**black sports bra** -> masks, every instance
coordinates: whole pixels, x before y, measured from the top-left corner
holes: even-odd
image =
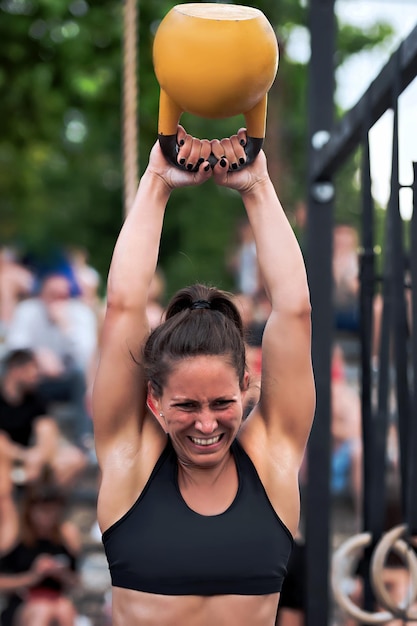
[[[252,462],[237,440],[231,446],[238,472],[239,486],[235,499],[226,511],[218,515],[204,516],[190,509],[181,496],[177,480],[177,457],[170,441],[162,453],[143,491],[136,502],[126,514],[103,533],[103,543],[109,566],[113,586],[166,595],[215,595],[219,594],[260,595],[280,592],[293,542],[292,535],[274,511]]]

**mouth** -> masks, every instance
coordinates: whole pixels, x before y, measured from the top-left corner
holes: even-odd
[[[205,438],[189,437],[192,442],[196,445],[205,447],[217,444],[221,439],[223,436],[223,434],[221,434],[215,437]]]

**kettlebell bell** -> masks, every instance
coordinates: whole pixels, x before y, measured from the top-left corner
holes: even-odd
[[[266,128],[267,94],[275,79],[278,67],[279,54],[276,36],[270,23],[261,11],[253,7],[229,4],[211,3],[187,3],[174,6],[162,20],[156,32],[153,48],[154,71],[160,87],[158,136],[162,151],[169,161],[179,167],[177,160],[178,148],[176,134],[181,115],[185,112],[204,118],[217,119],[243,114],[247,126],[246,161],[244,165],[251,163],[262,148]],[[217,160],[212,153],[209,160],[212,168]]]

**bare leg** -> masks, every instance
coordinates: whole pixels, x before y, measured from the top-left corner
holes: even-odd
[[[66,488],[73,486],[77,479],[87,466],[87,456],[78,448],[71,444],[63,443],[65,444],[60,445],[51,463],[56,482],[61,486]]]
[[[15,617],[16,626],[52,626],[54,617],[53,606],[50,601],[42,600],[35,600],[37,601],[28,602],[21,607],[18,611],[16,618]]]
[[[55,616],[59,626],[74,626],[76,615],[75,607],[72,603],[68,598],[62,597],[56,602],[55,611]]]

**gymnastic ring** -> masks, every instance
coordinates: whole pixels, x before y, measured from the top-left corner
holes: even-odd
[[[417,559],[414,552],[406,542],[400,539],[407,532],[407,525],[400,525],[393,528],[385,534],[378,543],[373,553],[370,564],[371,580],[374,591],[377,598],[381,605],[392,612],[395,617],[399,617],[406,621],[412,621],[417,620],[417,610],[411,611],[409,607],[415,600],[417,596]],[[402,602],[403,606],[394,603],[386,587],[380,577],[380,574],[384,567],[387,556],[390,551],[394,551],[401,556],[405,558],[410,571],[412,595],[410,599],[406,602]]]
[[[341,587],[342,580],[348,578],[352,578],[352,572],[357,564],[359,550],[371,545],[372,539],[372,535],[368,532],[364,532],[353,536],[346,540],[335,552],[333,556],[332,563],[331,584],[334,597],[336,601],[343,610],[360,622],[367,624],[382,624],[392,620],[394,616],[392,612],[384,611],[372,612],[366,611],[357,606],[344,592]]]

